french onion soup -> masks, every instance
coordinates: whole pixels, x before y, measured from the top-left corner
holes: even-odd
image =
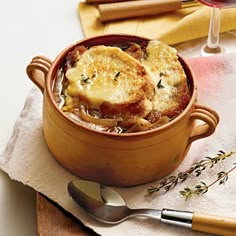
[[[173,48],[157,40],[151,40],[140,44],[131,42],[125,47],[114,45],[109,46],[101,45],[89,47],[81,46],[76,46],[73,50],[69,52],[63,64],[56,74],[53,86],[53,93],[54,99],[58,106],[69,118],[74,120],[87,127],[101,131],[113,132],[117,133],[136,132],[157,128],[173,119],[184,110],[191,98],[191,93],[186,75],[178,58],[177,51]]]

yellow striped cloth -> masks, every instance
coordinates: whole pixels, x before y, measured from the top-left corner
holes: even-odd
[[[90,37],[98,35],[114,33],[126,33],[158,39],[170,45],[202,37],[207,35],[210,19],[211,8],[206,6],[197,6],[188,8],[184,8],[178,11],[150,17],[142,17],[117,21],[105,23],[101,23],[99,19],[99,14],[96,5],[83,2],[80,2],[78,6],[78,11],[80,18],[82,27],[85,37]],[[221,16],[221,32],[223,32],[236,29],[236,8],[231,8],[229,9],[223,9]]]

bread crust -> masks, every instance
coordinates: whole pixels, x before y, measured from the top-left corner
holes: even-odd
[[[185,72],[178,58],[177,51],[173,48],[157,40],[152,40],[143,44],[131,43],[127,49],[122,49],[116,46],[108,46],[100,45],[86,48],[82,45],[78,46],[68,54],[63,69],[65,73],[62,96],[66,97],[62,110],[71,116],[76,115],[76,120],[79,122],[89,126],[91,120],[91,126],[103,130],[111,132],[135,132],[155,128],[167,123],[172,119],[179,115],[186,107],[191,97],[191,94]],[[108,124],[113,124],[111,128]]]
[[[136,116],[144,117],[149,113],[152,108],[150,105],[154,92],[154,88],[155,86],[151,77],[145,67],[138,61],[128,54],[116,47],[109,47],[101,45],[89,49],[79,56],[80,58],[77,63],[76,67],[72,68],[67,71],[66,76],[69,82],[67,89],[67,95],[73,97],[77,97],[79,102],[95,109],[100,109],[105,116],[109,117],[120,116],[118,117]]]

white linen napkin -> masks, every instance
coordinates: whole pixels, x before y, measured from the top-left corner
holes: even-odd
[[[48,149],[44,139],[42,128],[42,94],[37,88],[33,88],[26,100],[25,105],[20,116],[16,122],[13,134],[5,150],[0,157],[0,166],[11,178],[31,187],[37,191],[42,193],[60,205],[75,216],[85,224],[99,234],[105,235],[143,235],[179,235],[186,236],[190,234],[190,230],[184,228],[162,224],[155,220],[142,218],[130,219],[125,222],[112,226],[101,223],[93,219],[76,206],[67,193],[66,187],[69,181],[77,178],[62,167],[57,163]],[[198,86],[198,103],[206,105],[216,110],[219,114],[221,119],[216,131],[213,135],[207,138],[194,142],[189,152],[184,160],[176,170],[170,175],[175,175],[190,168],[192,164],[202,159],[207,156],[214,156],[219,150],[223,150],[227,152],[236,150],[236,129],[235,125],[236,119],[236,54],[231,54],[202,58],[196,58],[188,60],[196,75]],[[193,187],[201,181],[203,181],[209,184],[214,181],[219,171],[226,171],[230,169],[236,161],[236,155],[235,155],[216,165],[214,168],[203,171],[200,177],[191,176],[184,182],[165,193],[161,192],[149,196],[145,196],[150,185],[156,186],[160,182],[157,180],[152,183],[135,187],[125,188],[114,188],[123,196],[127,203],[132,208],[155,208],[157,209],[168,208],[180,210],[187,210],[217,215],[232,217],[236,217],[236,206],[235,202],[236,190],[235,184],[236,176],[236,171],[230,173],[229,178],[226,184],[220,186],[216,184],[211,187],[207,193],[201,196],[194,196],[186,201],[178,192],[186,187]],[[191,235],[208,235],[206,234],[192,231]]]

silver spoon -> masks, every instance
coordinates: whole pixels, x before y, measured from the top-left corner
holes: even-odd
[[[229,218],[185,211],[180,211],[168,209],[157,210],[155,209],[130,209],[126,204],[122,197],[116,192],[110,188],[94,182],[82,180],[74,180],[69,183],[67,187],[69,193],[73,200],[83,209],[89,214],[101,222],[112,224],[116,224],[133,217],[147,217],[159,220],[162,222],[185,227],[198,231],[222,235],[236,235],[236,218]]]

